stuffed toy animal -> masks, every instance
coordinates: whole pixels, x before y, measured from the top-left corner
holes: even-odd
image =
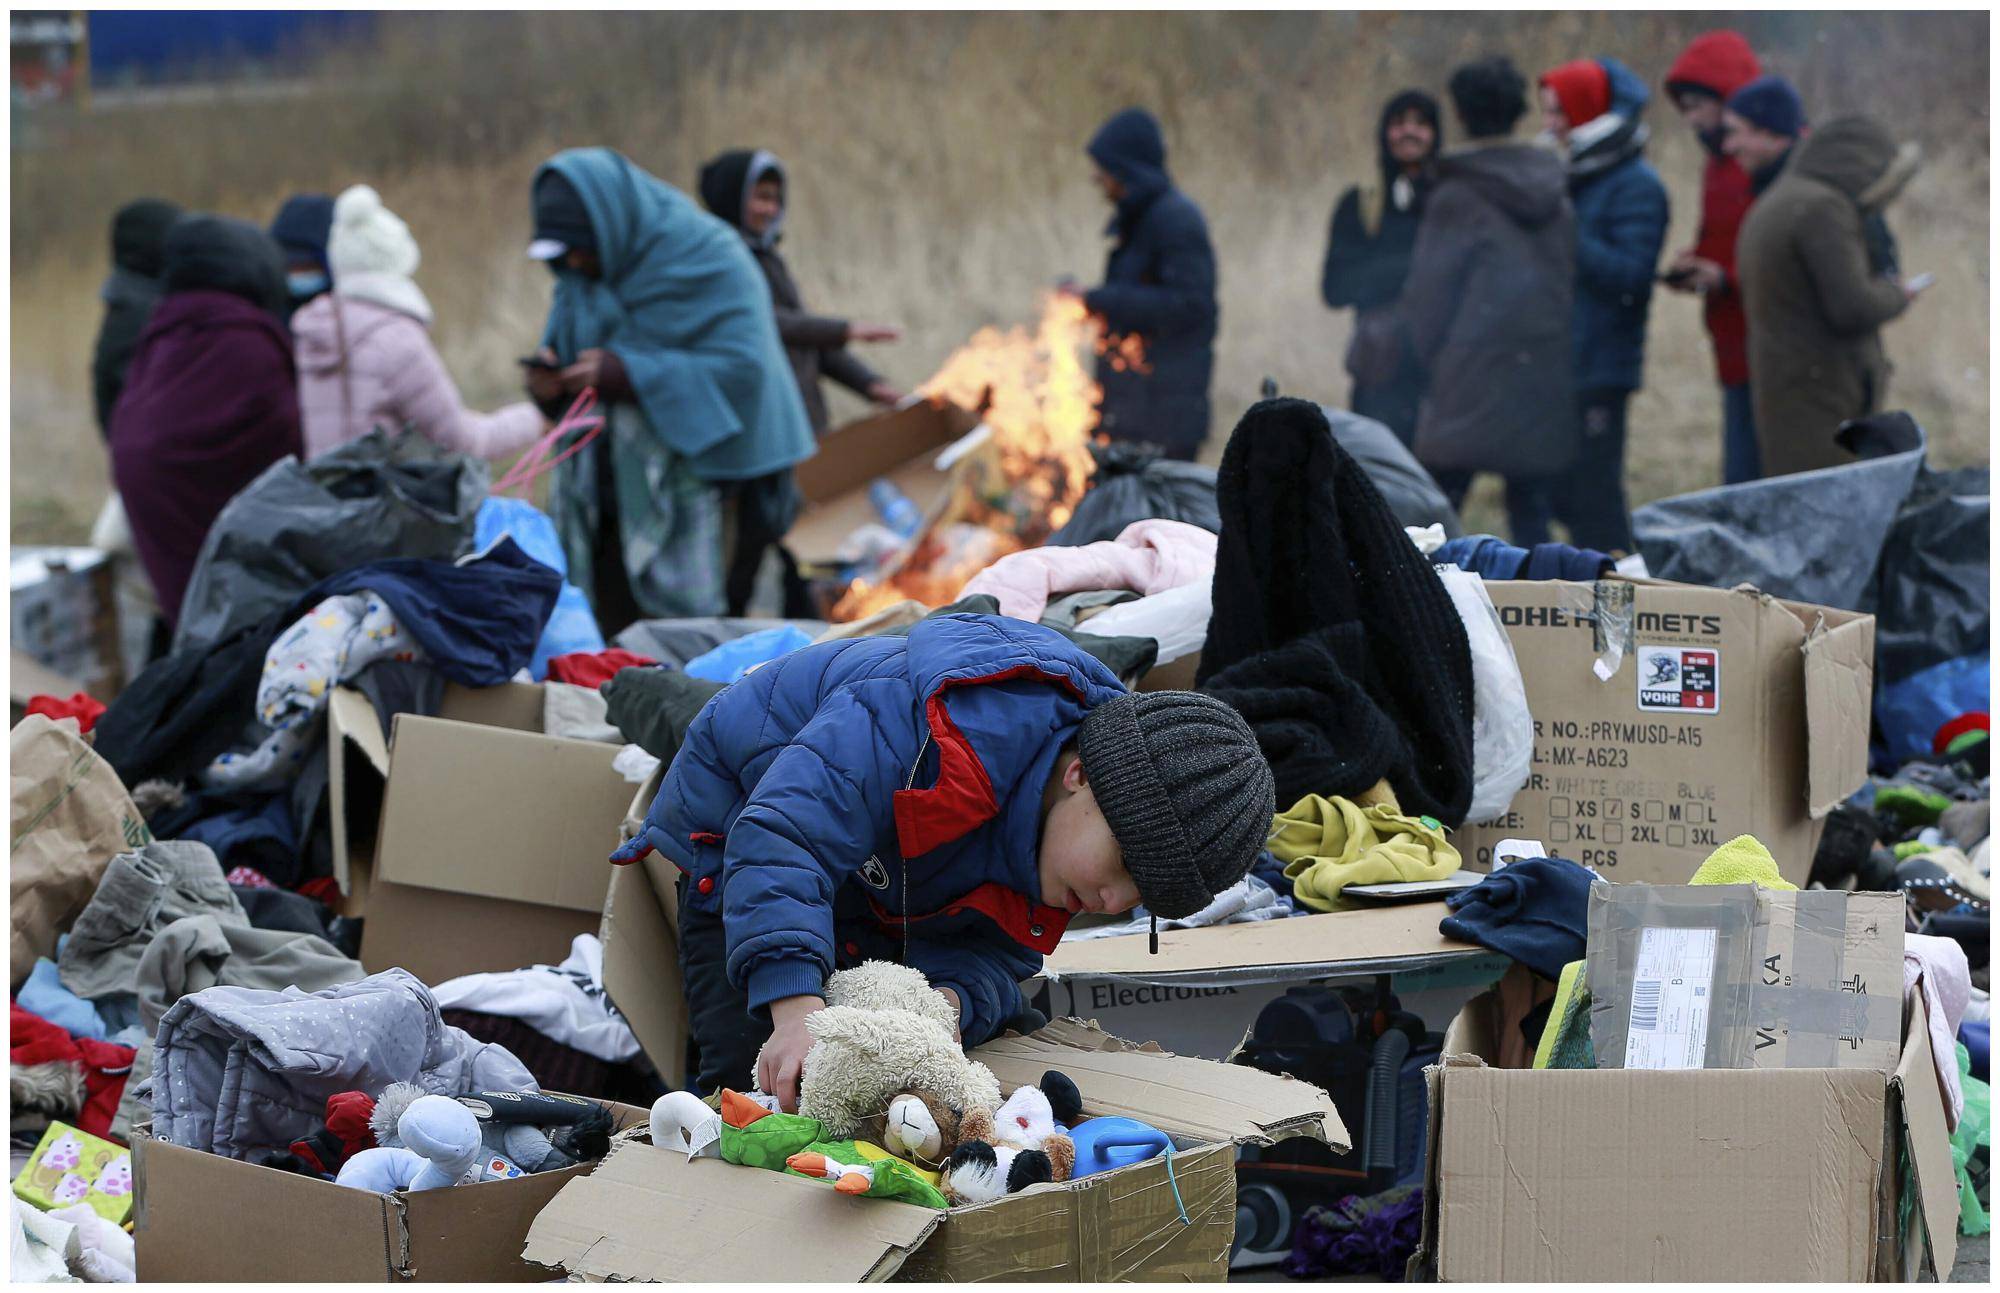
[[[485,1175],[504,1178],[567,1168],[587,1159],[604,1156],[613,1122],[608,1111],[593,1102],[545,1093],[482,1092],[453,1098],[473,1113],[479,1125]],[[403,1144],[396,1131],[403,1112],[426,1094],[423,1088],[413,1083],[395,1083],[384,1089],[368,1119],[378,1146],[393,1148]]]
[[[896,1093],[883,1111],[864,1120],[855,1132],[856,1139],[877,1144],[893,1154],[935,1173],[941,1171],[961,1140],[962,1111],[951,1106],[933,1092],[912,1089]]]
[[[799,1114],[819,1121],[833,1139],[854,1138],[872,1118],[883,1116],[897,1094],[919,1093],[952,1110],[990,1109],[1000,1102],[999,1082],[984,1065],[968,1058],[952,1033],[958,1022],[949,1004],[917,970],[885,962],[871,961],[829,977],[825,988],[826,1008],[808,1016],[807,1027],[814,1040],[801,1069]]]
[[[954,1204],[981,1204],[1019,1191],[1031,1185],[1071,1180],[1076,1155],[1075,1146],[1063,1127],[1081,1116],[1081,1097],[1073,1081],[1060,1071],[1046,1071],[1039,1086],[1022,1086],[994,1113],[979,1108],[967,1114],[961,1124],[961,1142],[949,1159],[943,1177],[944,1194]]]
[[[425,1094],[404,1106],[394,1126],[395,1146],[366,1149],[349,1157],[336,1176],[336,1184],[383,1193],[437,1189],[481,1179],[481,1134],[478,1119],[470,1109],[448,1097]],[[389,1094],[385,1090],[384,1099],[377,1102],[378,1116]]]
[[[948,1206],[934,1176],[872,1144],[830,1137],[818,1120],[772,1110],[766,1099],[724,1089],[718,1111],[687,1092],[668,1093],[654,1103],[650,1126],[654,1145],[698,1157],[714,1157],[733,1164],[782,1171],[835,1183],[838,1192],[859,1196],[890,1198],[938,1209]]]

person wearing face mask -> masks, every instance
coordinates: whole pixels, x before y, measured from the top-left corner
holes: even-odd
[[[879,406],[894,406],[904,396],[848,349],[851,342],[893,342],[900,338],[900,328],[809,313],[779,247],[786,213],[786,175],[780,159],[765,150],[733,150],[719,155],[701,169],[698,188],[706,209],[738,230],[768,283],[777,324],[815,437],[825,435],[831,422],[820,378],[827,377]],[[798,507],[790,469],[742,485],[737,497],[739,516],[747,528],[727,575],[728,614],[745,613],[765,551],[776,549],[785,568],[786,616],[809,617],[814,613],[791,556],[779,545]]]
[[[272,222],[269,233],[283,251],[285,259],[285,282],[289,301],[284,316],[286,323],[301,307],[331,289],[332,279],[327,247],[333,218],[334,200],[329,195],[312,193],[295,195],[287,199]]]
[[[1443,142],[1437,100],[1419,90],[1404,90],[1387,102],[1377,129],[1380,182],[1352,186],[1340,199],[1332,219],[1322,281],[1322,296],[1330,309],[1355,308],[1355,332],[1345,363],[1352,380],[1351,411],[1389,427],[1406,447],[1413,444],[1424,379],[1422,367],[1407,350],[1394,324],[1393,307],[1408,276],[1418,228],[1435,176],[1435,163]]]
[[[1581,437],[1578,459],[1563,476],[1540,486],[1547,514],[1567,522],[1574,545],[1616,553],[1634,549],[1623,479],[1628,407],[1632,393],[1641,385],[1650,300],[1670,214],[1666,188],[1644,154],[1649,132],[1640,118],[1651,96],[1643,82],[1615,58],[1577,60],[1550,70],[1539,81],[1546,133],[1564,152],[1576,222],[1576,276],[1572,319],[1573,379]],[[1525,547],[1547,539],[1547,528],[1513,537]]]
[[[1760,475],[1749,382],[1746,323],[1736,270],[1737,235],[1754,199],[1749,172],[1725,151],[1724,102],[1760,75],[1760,64],[1746,39],[1734,30],[1716,30],[1697,35],[1674,63],[1665,77],[1665,89],[1705,151],[1700,222],[1693,247],[1678,254],[1661,279],[1670,290],[1702,297],[1704,322],[1710,335],[1723,396],[1723,478],[1726,485],[1757,480]]]
[[[777,330],[769,288],[739,233],[611,148],[564,150],[542,165],[532,185],[534,236],[527,254],[549,265],[557,280],[541,348],[527,372],[528,395],[554,417],[585,389],[594,390],[607,420],[602,435],[556,467],[550,505],[574,581],[587,592],[607,640],[639,618],[718,616],[726,609],[725,571],[741,545],[759,538],[764,525],[742,517],[742,485],[789,470],[816,451],[810,422]]]

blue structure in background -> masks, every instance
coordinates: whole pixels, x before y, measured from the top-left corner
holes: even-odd
[[[89,11],[89,72],[92,83],[100,86],[179,79],[224,68],[229,64],[278,57],[313,39],[362,36],[373,30],[376,14],[364,12],[258,11]]]

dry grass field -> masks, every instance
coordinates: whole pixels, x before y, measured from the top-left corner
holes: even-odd
[[[1576,55],[1613,54],[1655,85],[1687,37],[1729,19],[1703,14],[524,15],[388,15],[370,47],[324,53],[292,94],[221,93],[120,106],[18,130],[12,171],[12,538],[18,542],[81,539],[105,491],[105,458],[90,416],[87,370],[111,212],[142,193],[267,221],[287,192],[373,182],[420,237],[441,350],[473,401],[509,398],[547,305],[547,273],[523,259],[531,169],[560,146],[613,144],[668,180],[691,189],[701,160],[726,146],[768,146],[790,163],[793,185],[787,249],[811,301],[832,311],[903,324],[907,340],[870,353],[896,381],[916,383],[980,324],[1025,320],[1037,290],[1065,273],[1088,279],[1102,268],[1104,211],[1089,183],[1080,145],[1104,115],[1131,102],[1153,108],[1168,131],[1170,169],[1208,214],[1221,265],[1222,321],[1212,454],[1267,375],[1288,393],[1342,401],[1348,317],[1325,310],[1317,292],[1327,219],[1340,190],[1371,169],[1378,104],[1406,84],[1440,93],[1456,62],[1504,51],[1529,74]],[[1886,334],[1897,371],[1890,396],[1927,425],[1942,463],[1985,461],[1989,410],[1988,18],[1985,14],[1748,14],[1737,20],[1773,67],[1799,82],[1814,117],[1869,111],[1925,145],[1929,163],[1891,215],[1910,271],[1935,271],[1940,284]],[[1633,407],[1629,473],[1637,500],[1698,488],[1719,479],[1719,400],[1696,304],[1665,294],[1655,303],[1646,386]],[[1666,103],[1654,101],[1652,155],[1673,195],[1669,251],[1691,243],[1698,213],[1699,150]],[[1479,493],[1473,520],[1499,521],[1490,496]]]

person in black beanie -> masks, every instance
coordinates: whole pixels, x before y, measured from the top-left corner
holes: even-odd
[[[1262,401],[1247,412],[1228,442],[1218,474],[1219,534],[1210,627],[1197,678],[1198,688],[1229,703],[1248,721],[1273,770],[1280,807],[1312,793],[1353,798],[1385,778],[1405,812],[1432,816],[1453,829],[1464,822],[1473,788],[1472,673],[1466,634],[1447,592],[1363,470],[1337,442],[1319,406],[1301,399]]]
[[[1353,382],[1349,408],[1390,428],[1407,449],[1413,442],[1424,382],[1423,369],[1400,339],[1392,310],[1410,270],[1411,258],[1443,137],[1439,104],[1429,94],[1414,89],[1400,92],[1386,103],[1377,129],[1380,181],[1348,188],[1334,212],[1323,271],[1322,296],[1330,309],[1355,308],[1355,330],[1345,363]]]
[[[106,310],[94,348],[92,370],[95,415],[102,434],[108,438],[111,411],[121,391],[140,336],[162,294],[163,245],[168,228],[182,215],[182,209],[170,201],[147,198],[128,203],[115,214],[111,230],[113,267],[100,292]]]

